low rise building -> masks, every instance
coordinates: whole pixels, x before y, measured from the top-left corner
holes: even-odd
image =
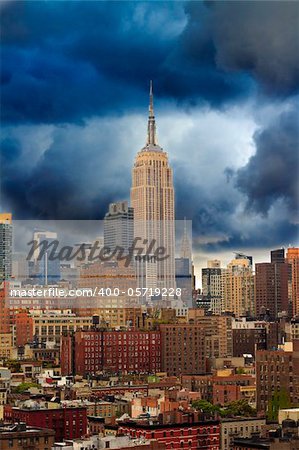
[[[173,413],[160,414],[157,421],[147,420],[135,421],[131,420],[119,422],[118,434],[128,434],[132,437],[146,439],[154,439],[165,445],[166,449],[180,450],[183,448],[187,448],[191,450],[195,450],[199,448],[203,448],[213,450],[218,450],[220,443],[220,429],[219,420],[204,418],[202,414],[195,412],[174,411]]]
[[[239,437],[246,438],[250,438],[252,434],[261,433],[263,427],[266,423],[266,418],[249,417],[244,418],[233,418],[221,419],[221,442],[220,446],[221,450],[230,450],[233,446],[233,442],[235,438]]]
[[[61,441],[67,439],[79,438],[86,435],[87,431],[87,421],[86,408],[82,407],[62,407],[59,405],[56,407],[51,407],[47,404],[43,405],[33,400],[29,400],[24,402],[22,406],[18,407],[13,407],[7,404],[4,408],[4,418],[6,421],[14,423],[19,421],[24,422],[29,426],[41,428],[47,428],[55,430],[55,441]]]
[[[19,450],[23,449],[30,450],[51,450],[54,443],[54,438],[55,434],[54,430],[35,427],[28,426],[23,422],[12,424],[0,424],[0,446],[1,450]]]

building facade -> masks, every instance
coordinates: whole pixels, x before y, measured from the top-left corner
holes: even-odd
[[[292,302],[293,316],[298,316],[299,314],[299,248],[288,248],[286,257],[287,261],[291,266],[292,280]]]
[[[10,405],[6,405],[4,409],[4,414],[5,420],[12,422],[25,422],[28,426],[51,429],[55,431],[55,441],[61,441],[64,439],[73,439],[85,436],[87,432],[87,423],[86,408],[82,407],[68,407],[51,408],[51,409],[35,407],[34,402],[30,400],[32,407],[26,408],[11,407]]]
[[[155,373],[161,371],[161,337],[159,331],[113,331],[92,330],[88,331],[78,331],[71,335],[62,336],[61,353],[61,364],[62,374],[75,374],[86,376],[89,374],[95,374],[103,370],[110,373]]]
[[[129,207],[127,201],[112,203],[109,205],[109,209],[104,218],[104,246],[108,253],[112,253],[118,246],[124,250],[124,254],[128,254],[133,241],[134,231],[134,225],[133,221],[134,217],[134,211],[132,207]]]
[[[186,414],[186,419],[182,418],[183,414],[178,411],[171,414],[169,412],[169,418],[174,419],[169,423],[163,423],[163,420],[159,423],[151,424],[147,421],[141,422],[120,422],[118,432],[128,434],[132,437],[142,437],[146,439],[155,439],[159,442],[164,443],[167,449],[180,450],[183,448],[187,449],[195,450],[199,448],[214,450],[219,450],[220,446],[220,430],[219,421],[215,420],[199,420],[199,414],[194,413]]]
[[[1,213],[0,216],[0,285],[4,281],[10,279],[12,272],[12,237],[13,233],[12,218],[12,213]]]
[[[274,260],[269,263],[259,263],[255,264],[255,308],[256,316],[260,317],[266,314],[273,320],[278,318],[279,314],[284,313],[286,316],[289,312],[289,291],[288,287],[289,273],[289,266],[286,262],[282,261],[282,254],[281,250],[276,250],[271,252],[271,258]]]
[[[236,258],[229,263],[226,269],[222,270],[223,295],[222,302],[222,311],[233,313],[237,317],[248,315],[254,315],[254,275],[252,271],[252,267],[249,258]]]
[[[257,410],[265,413],[274,406],[274,402],[279,404],[282,401],[287,404],[280,404],[282,408],[288,405],[296,405],[299,400],[299,340],[294,340],[293,343],[287,343],[276,350],[258,350],[256,353],[256,372],[257,394]]]
[[[167,372],[168,376],[179,376],[185,374],[190,374],[205,373],[207,369],[205,337],[204,327],[202,325],[192,324],[163,324],[160,325],[161,339],[161,347],[162,371]]]

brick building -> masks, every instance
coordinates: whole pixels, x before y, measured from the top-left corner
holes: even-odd
[[[279,322],[271,322],[250,320],[246,320],[246,318],[241,318],[239,319],[233,319],[232,326],[233,356],[236,357],[240,357],[246,354],[250,354],[254,356],[256,350],[269,349],[275,348],[282,342],[282,331]]]
[[[299,400],[299,340],[294,340],[293,343],[288,343],[275,350],[261,350],[256,352],[256,372],[257,394],[257,410],[259,411],[266,412],[275,392],[283,391],[289,395],[289,400],[292,405],[298,404]]]
[[[232,317],[225,315],[221,316],[213,315],[204,315],[204,309],[188,309],[188,319],[190,324],[193,323],[202,326],[205,331],[207,355],[211,358],[225,357],[232,354]]]
[[[33,332],[34,328],[33,324],[33,320],[28,311],[24,310],[19,311],[15,313],[16,336],[16,346],[24,346],[24,345],[33,341]]]
[[[92,331],[80,331],[62,337],[61,352],[61,367],[63,375],[73,373],[85,376],[88,374],[94,374],[103,370],[110,373],[117,373],[121,372],[130,373],[134,372],[139,373],[155,373],[161,371],[161,337],[159,331],[111,331],[96,330]]]
[[[247,388],[253,388],[255,384],[255,378],[250,375],[243,375],[228,373],[230,371],[218,371],[218,375],[206,374],[208,375],[184,375],[181,377],[182,387],[200,393],[201,398],[214,404],[224,405],[229,402],[245,398],[247,397]]]
[[[256,318],[264,315],[267,310],[269,315],[272,320],[276,320],[280,312],[289,313],[289,308],[288,279],[289,277],[289,264],[282,262],[272,262],[268,263],[255,263],[255,308]]]
[[[61,441],[64,439],[72,439],[79,438],[86,435],[87,431],[87,421],[86,408],[82,407],[61,408],[63,407],[49,409],[41,407],[38,403],[31,400],[27,400],[22,407],[13,407],[9,405],[5,405],[4,410],[4,419],[9,422],[24,422],[29,426],[34,427],[51,429],[55,431],[55,441]]]
[[[179,376],[185,374],[191,374],[206,373],[207,369],[207,358],[205,342],[205,332],[202,325],[192,324],[176,324],[166,325],[160,325],[161,339],[161,349],[162,371],[167,372],[168,376]]]
[[[291,273],[292,293],[292,298],[293,316],[298,316],[299,314],[299,248],[288,248],[286,258],[287,262],[291,265]]]
[[[27,426],[25,423],[17,423],[15,424],[6,424],[0,425],[0,446],[1,450],[19,450],[23,449],[30,450],[51,450],[54,443],[54,437],[55,433],[53,430]]]
[[[177,411],[164,415],[159,415],[159,420],[155,424],[148,421],[137,421],[119,422],[118,434],[128,434],[132,437],[137,438],[142,437],[146,439],[155,439],[159,442],[165,444],[166,449],[180,450],[185,449],[195,450],[199,448],[203,449],[218,450],[220,447],[220,429],[219,420],[203,420],[199,412],[191,412],[187,413]]]
[[[0,284],[0,334],[5,334],[10,332],[10,311],[6,303],[6,295],[7,283],[4,282]]]

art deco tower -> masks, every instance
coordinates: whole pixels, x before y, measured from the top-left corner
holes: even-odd
[[[165,248],[167,257],[164,261],[157,262],[157,287],[167,287],[165,288],[175,287],[175,260],[174,203],[173,172],[169,165],[167,153],[159,146],[157,142],[155,117],[154,114],[152,82],[150,88],[150,95],[148,125],[147,140],[146,144],[138,153],[136,157],[132,173],[131,205],[134,209],[134,235],[143,239],[147,239],[149,243],[154,239],[157,243],[157,247],[161,246]]]

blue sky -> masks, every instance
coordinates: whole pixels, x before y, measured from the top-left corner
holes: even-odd
[[[12,211],[15,219],[102,219],[110,201],[128,199],[131,180],[131,170],[135,155],[145,142],[149,79],[153,79],[159,144],[168,152],[174,172],[176,196],[176,215],[179,220],[185,216],[193,222],[194,248],[200,263],[209,257],[227,258],[234,251],[242,250],[264,259],[270,248],[298,244],[298,169],[299,4],[295,2],[199,1],[150,2],[46,1],[5,2],[1,2],[1,105],[1,209]]]

